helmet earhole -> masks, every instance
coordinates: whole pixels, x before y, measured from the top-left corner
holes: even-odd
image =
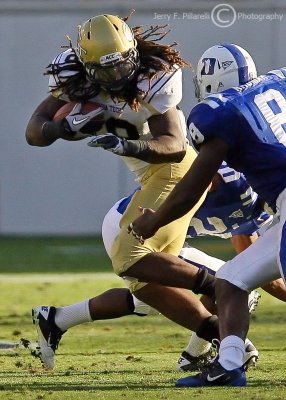
[[[211,93],[211,85],[207,85],[206,87],[206,91],[207,93]]]

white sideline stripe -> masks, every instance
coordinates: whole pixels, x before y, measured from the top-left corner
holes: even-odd
[[[71,274],[67,273],[55,274],[38,274],[30,273],[0,274],[0,283],[17,283],[47,282],[65,282],[93,280],[94,282],[108,280],[109,282],[112,281],[118,283],[122,283],[124,287],[122,279],[111,272],[107,272],[105,273],[75,273]]]
[[[19,347],[19,343],[17,342],[5,342],[0,341],[0,350],[9,350],[14,349],[18,347]]]

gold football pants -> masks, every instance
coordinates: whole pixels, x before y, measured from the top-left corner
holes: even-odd
[[[136,279],[128,277],[128,269],[140,259],[151,252],[163,252],[178,256],[185,240],[186,235],[190,220],[203,201],[205,196],[203,196],[195,207],[186,215],[159,229],[157,233],[152,237],[146,240],[142,246],[133,235],[127,233],[127,226],[140,215],[138,206],[155,210],[161,205],[176,185],[189,169],[196,157],[195,151],[189,146],[185,156],[181,163],[152,164],[141,180],[141,190],[136,191],[123,216],[120,223],[120,231],[113,244],[111,254],[112,263],[115,273],[125,277],[130,290],[134,292],[147,284]]]

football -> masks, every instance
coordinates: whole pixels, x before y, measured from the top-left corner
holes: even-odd
[[[89,135],[94,134],[101,128],[104,123],[104,112],[103,110],[88,122],[84,127],[80,129],[81,132]],[[59,121],[65,118],[73,109],[78,102],[73,101],[67,103],[57,110],[53,118],[54,121]],[[91,111],[96,110],[102,108],[96,103],[90,102],[82,103],[80,113],[83,116]]]

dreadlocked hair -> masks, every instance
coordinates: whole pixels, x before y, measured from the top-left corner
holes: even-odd
[[[140,96],[147,95],[136,86],[140,81],[139,77],[141,74],[143,80],[147,76],[151,84],[151,79],[155,77],[162,71],[167,73],[172,71],[175,65],[181,68],[187,67],[192,68],[191,64],[182,58],[179,51],[173,48],[178,44],[176,42],[166,45],[158,43],[171,31],[166,29],[167,25],[160,26],[152,26],[144,31],[140,25],[132,28],[137,44],[136,48],[137,48],[139,54],[140,66],[134,79],[129,84],[125,91],[126,95],[124,97],[131,109],[138,111],[140,104]],[[127,17],[122,19],[126,22],[132,14],[132,11]]]
[[[170,30],[166,31],[167,24],[162,26],[155,26],[143,31],[141,26],[135,27],[133,29],[134,35],[137,42],[137,48],[142,65],[147,69],[152,69],[157,72],[161,71],[170,72],[175,64],[181,68],[188,67],[192,65],[181,57],[179,51],[172,48],[178,44],[176,42],[166,45],[158,43],[161,40],[170,32]]]

